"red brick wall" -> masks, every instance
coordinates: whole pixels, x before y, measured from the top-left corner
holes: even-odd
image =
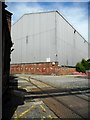
[[[61,68],[58,68],[57,73],[57,75],[67,75],[72,74],[77,70],[74,68],[63,67],[59,67]]]
[[[59,75],[72,74],[74,71],[75,73],[75,68],[60,67],[58,67],[58,63],[55,63],[53,66],[52,62],[46,63],[48,62],[44,63],[38,63],[34,64],[36,63],[30,64],[14,64],[10,65],[10,72],[11,74],[20,73],[24,73],[39,74],[48,74],[46,75],[53,74]]]
[[[90,72],[86,72],[86,75],[89,76],[90,76]]]

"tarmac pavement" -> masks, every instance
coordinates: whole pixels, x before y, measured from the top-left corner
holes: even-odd
[[[13,119],[18,120],[22,118],[25,118],[30,119],[28,118],[35,119],[39,119],[43,120],[45,118],[53,119],[54,118],[62,119],[63,118],[83,118],[88,116],[88,101],[89,101],[88,97],[90,94],[83,91],[84,93],[81,94],[80,91],[69,91],[68,90],[69,89],[76,88],[89,88],[88,83],[88,79],[86,78],[81,78],[81,77],[76,75],[72,76],[56,76],[38,75],[21,74],[18,74],[14,75],[15,79],[10,81],[10,85],[9,87],[10,89],[8,93],[9,96],[7,101],[4,105],[3,115],[5,119],[6,120],[11,120]],[[67,89],[67,91],[63,91],[62,92],[63,88]]]

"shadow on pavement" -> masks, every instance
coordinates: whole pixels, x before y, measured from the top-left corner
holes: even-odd
[[[75,76],[75,78],[81,78],[86,79],[90,79],[90,76],[86,76],[82,75],[83,76]]]
[[[69,92],[67,93],[71,92],[70,93],[74,91],[78,91],[76,92],[81,91],[90,90],[90,88],[87,87],[83,88],[67,88],[55,89],[57,88],[51,89],[46,90],[48,89],[44,90],[42,90],[42,89],[38,91],[34,90],[36,91],[26,92],[29,94],[44,94],[42,93],[47,94],[52,93],[56,93]]]
[[[24,98],[22,93],[21,95],[21,89],[19,92],[18,87],[18,81],[17,77],[11,76],[10,77],[10,81],[8,90],[6,92],[2,97],[2,120],[11,120],[12,117],[14,113],[18,106],[19,105],[23,105],[24,103]]]
[[[72,95],[76,95],[85,93],[89,93],[90,91],[89,92],[90,89],[88,88],[77,88],[73,89],[53,89],[45,90],[35,91],[29,92],[27,93],[29,94],[25,95],[25,99],[30,99],[43,98],[55,97],[62,96],[67,96],[68,94],[68,96]]]

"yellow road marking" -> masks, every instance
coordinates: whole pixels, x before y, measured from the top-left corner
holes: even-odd
[[[44,120],[45,118],[45,116],[42,116],[41,120]]]
[[[18,116],[21,117],[23,116],[35,107],[36,106],[30,106],[32,107],[28,109],[23,112]]]
[[[48,116],[50,117],[48,118],[53,119],[51,115]]]
[[[28,102],[24,101],[25,104]]]
[[[45,118],[45,116],[42,117]]]
[[[14,115],[14,119],[17,120],[18,118],[16,111],[15,111]]]
[[[26,88],[22,88],[27,91],[29,89]]]
[[[39,106],[44,110],[42,111],[46,112],[45,108],[41,105]]]

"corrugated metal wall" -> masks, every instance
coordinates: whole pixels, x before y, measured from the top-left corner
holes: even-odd
[[[28,14],[24,15],[21,19],[12,26],[12,35],[13,41],[15,45],[14,46],[15,50],[12,55],[12,63],[25,63],[42,62],[46,62],[47,58],[50,58],[51,61],[55,61],[55,29],[55,12],[49,12],[47,13],[42,13],[32,14]]]
[[[31,63],[51,61],[58,61],[60,65],[74,65],[83,58],[87,58],[88,56],[88,45],[85,41],[76,30],[75,34],[74,32],[74,28],[69,25],[58,13],[59,12],[54,11],[52,12],[38,13],[30,14],[26,14],[15,23],[12,27],[12,39],[14,43],[14,49],[15,49],[12,54],[12,62],[10,63]]]
[[[56,32],[57,30],[56,34],[57,48],[57,52],[59,64],[69,66],[67,65],[71,65],[71,66],[76,64],[78,62],[83,58],[87,59],[88,57],[88,44],[80,35],[76,30],[75,32],[75,29],[66,22],[68,21],[64,21],[66,20],[61,17],[63,16],[60,16],[56,11],[56,20],[57,18],[56,25],[56,30],[57,28]]]

